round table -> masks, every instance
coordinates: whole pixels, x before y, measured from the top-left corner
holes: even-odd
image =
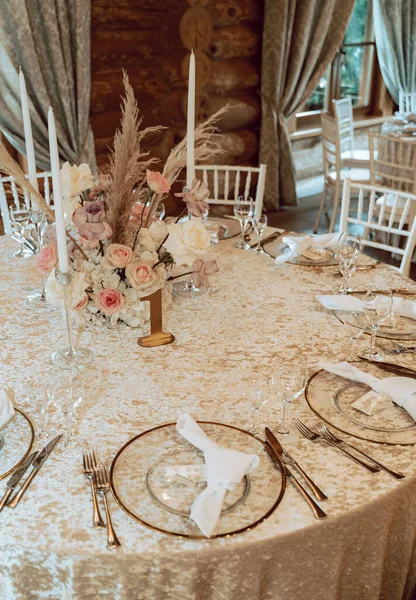
[[[91,600],[101,598],[116,600],[239,600],[294,599],[397,600],[410,597],[416,581],[416,476],[414,447],[386,447],[361,441],[358,445],[391,466],[408,474],[402,483],[381,472],[374,476],[333,449],[301,440],[289,448],[330,497],[323,505],[329,518],[317,522],[306,504],[290,485],[281,504],[271,517],[254,529],[231,537],[208,540],[188,540],[155,532],[130,519],[110,498],[113,522],[122,547],[115,552],[106,550],[106,532],[91,530],[92,509],[89,485],[82,473],[82,457],[67,454],[62,445],[57,446],[16,509],[5,508],[0,515],[0,599],[5,600]],[[138,332],[129,328],[86,330],[80,340],[94,349],[96,359],[89,367],[88,393],[79,409],[79,435],[95,443],[100,457],[108,462],[129,438],[157,424],[175,421],[180,413],[187,410],[195,419],[219,421],[247,428],[251,414],[242,393],[242,379],[253,370],[269,374],[275,351],[281,343],[302,346],[310,361],[311,374],[319,359],[342,360],[348,342],[342,324],[316,301],[316,295],[337,285],[333,267],[309,268],[286,264],[277,269],[271,258],[234,249],[234,240],[226,240],[212,249],[221,271],[212,277],[213,293],[197,300],[175,299],[165,310],[165,328],[176,336],[174,344],[147,350],[137,345]],[[8,236],[0,239],[1,384],[14,387],[18,404],[37,422],[39,412],[33,392],[48,381],[50,353],[65,342],[65,332],[61,316],[55,312],[33,313],[23,301],[28,289],[40,282],[31,259],[11,258],[15,244]],[[412,286],[392,269],[384,266],[352,276],[353,285]],[[302,397],[294,405],[295,414],[311,424],[315,418]],[[279,406],[271,406],[263,419],[272,426],[279,416]],[[52,425],[61,427],[53,413]]]

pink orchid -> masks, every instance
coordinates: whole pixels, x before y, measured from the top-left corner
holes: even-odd
[[[206,201],[210,194],[208,187],[201,181],[195,178],[192,183],[191,190],[175,194],[176,197],[182,197],[183,200],[187,205],[189,213],[198,218],[203,218],[207,216],[210,207]]]
[[[193,267],[192,279],[195,287],[199,288],[203,285],[209,286],[209,281],[208,276],[209,276],[219,271],[219,268],[215,260],[206,262],[200,259],[193,262],[192,269]]]

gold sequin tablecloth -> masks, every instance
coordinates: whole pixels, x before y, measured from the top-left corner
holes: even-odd
[[[416,447],[386,447],[360,441],[361,446],[386,463],[409,474],[401,483],[384,473],[370,474],[333,449],[301,440],[290,449],[331,498],[322,504],[329,516],[319,523],[296,491],[289,486],[282,503],[271,517],[253,530],[232,537],[213,540],[186,540],[157,533],[134,522],[111,500],[114,525],[123,546],[116,552],[106,551],[105,532],[91,530],[91,501],[88,483],[82,475],[81,462],[58,448],[49,458],[17,509],[5,509],[0,515],[0,600],[299,600],[307,597],[313,600],[398,600],[410,598],[416,581]],[[89,369],[88,393],[79,409],[79,435],[95,442],[103,458],[110,461],[120,447],[134,435],[157,424],[175,421],[181,411],[189,411],[195,419],[220,421],[247,428],[251,414],[242,393],[241,381],[253,368],[268,374],[279,342],[302,346],[309,357],[311,373],[319,358],[337,361],[343,357],[348,342],[342,324],[318,303],[316,295],[337,285],[333,268],[308,268],[287,264],[277,269],[270,258],[236,250],[228,239],[212,249],[221,271],[212,278],[213,293],[197,300],[175,300],[166,307],[166,328],[177,337],[173,345],[148,350],[137,346],[138,332],[128,328],[82,332],[81,341],[92,346],[97,357]],[[36,424],[39,411],[32,392],[48,379],[51,352],[64,344],[65,333],[60,315],[52,312],[34,316],[22,299],[39,280],[31,259],[12,258],[15,243],[5,236],[0,241],[1,384],[15,387],[18,406],[29,412]],[[368,282],[399,287],[415,285],[386,266],[353,275],[352,284],[364,287]],[[303,397],[294,404],[295,413],[309,423],[315,420]],[[271,425],[279,418],[279,407],[271,405],[266,416]]]

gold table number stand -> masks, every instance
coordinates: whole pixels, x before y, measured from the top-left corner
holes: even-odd
[[[176,339],[171,333],[164,333],[162,327],[162,290],[160,289],[152,294],[141,299],[141,301],[150,301],[150,335],[138,339],[137,343],[143,347],[154,347],[162,345],[166,345],[171,343]]]

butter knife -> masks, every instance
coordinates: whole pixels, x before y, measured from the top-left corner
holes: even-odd
[[[416,371],[412,369],[398,364],[372,360],[361,356],[357,356],[360,360],[378,366],[379,368],[388,372],[407,377],[416,379]]]
[[[307,491],[302,485],[296,478],[287,466],[286,464],[282,463],[287,477],[292,484],[299,493],[308,504],[317,519],[323,519],[327,517],[326,513],[323,510],[309,494]],[[276,468],[280,470],[280,466],[276,459],[276,455],[274,450],[270,443],[266,440],[264,447],[274,464]]]
[[[302,468],[292,456],[283,448],[278,440],[274,435],[270,429],[266,426],[265,431],[267,439],[279,456],[284,463],[294,467],[299,473],[307,483],[317,499],[321,501],[327,499],[327,496]]]
[[[14,490],[16,486],[36,457],[39,452],[35,451],[26,458],[23,462],[12,475],[8,481],[6,485],[7,488],[5,493],[0,501],[0,513]]]
[[[52,440],[41,450],[36,458],[33,462],[33,469],[23,485],[18,492],[8,504],[6,505],[12,508],[15,508],[21,499],[30,484],[56,445],[63,436],[63,434],[60,434]]]

